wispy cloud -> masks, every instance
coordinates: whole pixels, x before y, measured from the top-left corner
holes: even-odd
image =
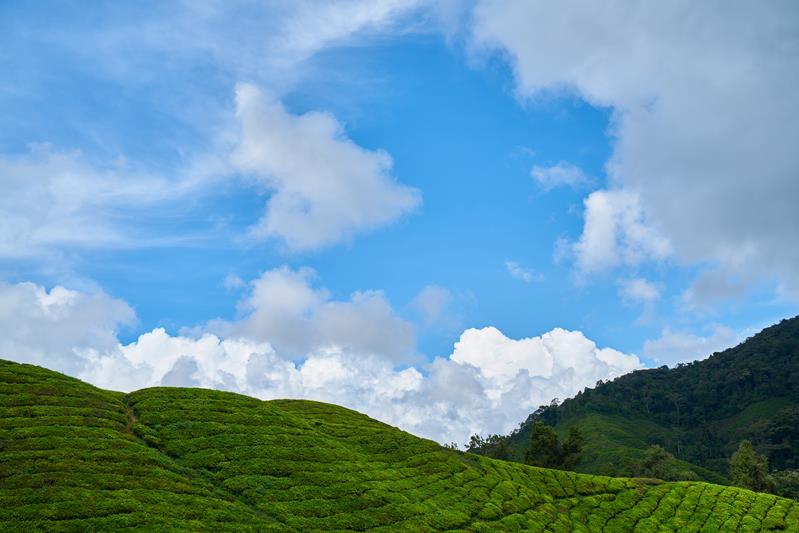
[[[513,277],[528,283],[543,280],[543,275],[534,271],[534,270],[523,266],[518,262],[508,260],[510,261],[505,261],[505,266],[509,274]]]
[[[639,322],[648,322],[653,316],[656,302],[661,298],[662,288],[659,284],[654,283],[644,278],[638,277],[633,278],[623,279],[619,280],[619,293],[623,301],[628,304],[638,305],[639,304],[643,306],[643,313],[639,318]]]
[[[547,191],[560,186],[566,186],[576,188],[587,186],[592,180],[587,176],[583,172],[579,167],[565,161],[561,161],[555,165],[549,166],[533,166],[530,173],[533,178],[543,189]]]
[[[661,364],[673,364],[692,361],[705,358],[713,353],[732,347],[745,339],[729,328],[722,325],[716,325],[709,328],[706,335],[698,335],[685,331],[676,331],[666,327],[659,338],[646,341],[644,345],[644,355]]]

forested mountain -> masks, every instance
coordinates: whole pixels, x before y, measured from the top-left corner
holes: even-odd
[[[659,445],[675,456],[675,466],[695,473],[701,479],[724,483],[728,476],[728,460],[744,439],[751,441],[759,452],[767,456],[771,468],[779,470],[799,468],[799,316],[767,328],[736,347],[712,355],[707,359],[671,368],[665,367],[636,371],[582,392],[561,404],[543,407],[531,415],[518,431],[509,437],[509,447],[514,458],[520,461],[529,443],[532,423],[538,420],[554,427],[563,436],[573,427],[578,427],[585,438],[583,460],[576,470],[611,475],[624,473],[625,460],[640,458],[648,446]]]
[[[0,531],[117,531],[128,529],[159,531],[554,531],[799,531],[799,502],[743,489],[696,482],[667,483],[652,479],[609,478],[527,466],[451,450],[338,406],[308,401],[263,401],[230,393],[199,389],[155,388],[127,394],[105,391],[45,369],[0,360]]]

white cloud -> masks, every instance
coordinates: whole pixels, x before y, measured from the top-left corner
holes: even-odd
[[[281,58],[280,63],[294,65],[299,61],[305,59],[326,48],[347,43],[352,37],[372,33],[388,33],[400,18],[429,2],[422,0],[345,0],[336,2],[322,1],[306,1],[296,2],[280,31],[273,39],[275,54]]]
[[[556,329],[539,337],[516,340],[507,338],[494,328],[465,330],[449,358],[438,358],[421,371],[414,367],[397,368],[385,357],[354,354],[333,345],[310,352],[297,359],[275,351],[269,343],[240,339],[224,339],[206,334],[198,338],[174,337],[159,328],[143,335],[136,341],[110,352],[90,354],[94,370],[83,374],[83,378],[101,386],[127,390],[162,384],[209,387],[235,391],[263,398],[304,398],[335,403],[355,409],[419,435],[445,442],[465,442],[473,432],[507,432],[517,426],[532,410],[556,397],[565,398],[601,379],[608,379],[641,367],[638,358],[608,348],[600,349],[580,333]]]
[[[103,167],[91,164],[80,152],[60,152],[47,143],[30,145],[28,153],[15,156],[0,156],[0,184],[4,192],[0,197],[0,257],[21,257],[36,256],[60,247],[124,246],[149,238],[137,231],[132,219],[140,224],[147,209],[195,190],[201,180],[195,173],[171,180],[133,171],[122,160]]]
[[[671,252],[670,244],[650,226],[640,205],[638,195],[621,190],[592,192],[585,200],[585,221],[583,233],[580,238],[572,247],[579,271],[585,273],[601,271],[620,265],[636,265],[648,258],[665,259]]]
[[[102,387],[127,391],[158,385],[195,386],[234,391],[262,398],[304,398],[330,402],[353,408],[414,433],[444,442],[465,442],[473,432],[508,432],[538,406],[556,397],[565,398],[601,379],[608,379],[641,367],[638,358],[609,348],[599,348],[580,332],[556,329],[537,337],[514,340],[494,328],[464,330],[451,355],[420,367],[397,365],[391,354],[358,350],[347,335],[316,342],[300,355],[278,349],[271,337],[279,337],[281,331],[259,314],[259,327],[241,334],[222,336],[198,329],[195,334],[171,335],[161,328],[142,334],[132,343],[122,344],[116,338],[116,327],[133,319],[131,307],[102,293],[91,295],[56,287],[48,292],[32,283],[0,286],[0,346],[3,356],[13,360],[31,362],[69,373]],[[316,323],[315,314],[331,303],[325,292],[308,287],[309,272],[282,270],[269,272],[254,282],[252,293],[242,308],[252,315],[252,298],[275,296],[264,304],[288,309],[288,319],[279,325],[291,327],[295,319]],[[335,302],[327,311],[336,314],[338,305],[358,307],[354,302]],[[338,320],[345,321],[353,317],[346,312]],[[239,323],[244,324],[252,317],[247,314]],[[333,328],[323,333],[339,335]]]
[[[53,85],[52,74],[30,66],[50,60],[55,45],[67,70],[79,79],[124,88],[123,93],[140,107],[142,116],[157,117],[156,146],[174,147],[170,155],[140,163],[163,165],[155,173],[141,170],[142,165],[109,159],[116,146],[135,149],[135,140],[103,113],[81,118],[69,142],[85,148],[85,154],[36,145],[29,155],[0,154],[0,219],[0,257],[31,257],[80,246],[113,247],[170,242],[185,236],[164,235],[163,227],[146,226],[151,206],[167,211],[164,202],[197,190],[212,177],[228,176],[231,120],[228,99],[223,96],[234,80],[254,80],[282,96],[315,73],[311,59],[320,51],[414,29],[407,16],[426,4],[417,0],[338,1],[332,2],[300,0],[286,3],[256,2],[162,4],[150,10],[106,10],[91,24],[76,19],[57,31],[49,31],[47,22],[22,19],[8,37],[12,47],[29,51],[18,59],[26,87],[14,87],[14,93],[44,100]],[[255,235],[284,237],[291,248],[306,249],[335,242],[388,223],[421,204],[419,191],[397,185],[390,176],[391,160],[385,152],[364,150],[347,139],[333,116],[313,112],[297,118],[285,112],[277,101],[261,107],[262,115],[247,114],[245,142],[238,154],[252,164],[252,150],[261,151],[254,173],[274,191],[269,211],[254,231]],[[312,159],[302,169],[295,166],[302,160],[289,161],[295,152]],[[280,161],[270,158],[266,167],[264,150],[277,149]],[[30,141],[51,138],[44,120],[38,128],[46,133]],[[171,216],[189,203],[167,205]],[[210,73],[203,83],[196,83],[196,72]],[[46,115],[50,121],[61,116],[55,107]],[[255,112],[253,103],[239,112]],[[142,128],[154,126],[145,119]],[[278,146],[281,136],[290,137]],[[216,193],[210,186],[202,191]]]
[[[506,261],[505,266],[510,275],[515,278],[523,281],[529,283],[533,281],[541,281],[542,276],[531,269],[524,267],[519,263],[515,261]]]
[[[435,5],[428,11],[425,0],[298,0],[290,2],[232,0],[228,2],[192,2],[164,3],[147,10],[114,9],[98,13],[92,21],[73,20],[69,27],[47,34],[47,44],[53,43],[61,49],[66,58],[79,60],[79,69],[90,69],[105,81],[113,81],[127,86],[152,85],[168,80],[181,98],[162,97],[162,105],[186,122],[195,122],[208,117],[190,117],[194,112],[219,102],[200,93],[208,88],[194,83],[189,73],[196,73],[198,68],[217,73],[223,78],[253,80],[283,94],[315,74],[311,59],[321,52],[343,46],[355,46],[372,40],[416,30],[432,31],[435,26],[410,19],[409,15],[421,10],[425,20],[431,15],[435,16]],[[22,26],[22,36],[40,41],[47,25]],[[40,43],[35,41],[32,49],[36,51]]]
[[[217,322],[211,324],[211,329],[229,337],[233,336],[270,342],[281,353],[300,355],[335,345],[349,353],[360,355],[376,355],[389,358],[396,363],[416,359],[414,325],[398,317],[381,291],[361,291],[353,293],[348,301],[331,300],[329,291],[323,288],[316,289],[311,284],[315,274],[309,269],[292,270],[284,267],[265,272],[250,284],[251,289],[239,304],[240,319],[231,323]]]
[[[168,235],[157,223],[164,213],[180,214],[193,208],[185,199],[213,193],[213,186],[224,176],[240,171],[255,178],[254,187],[271,189],[265,215],[249,231],[256,237],[280,237],[291,249],[306,250],[333,244],[392,222],[421,205],[420,191],[397,184],[390,175],[391,159],[385,152],[365,150],[347,139],[337,121],[329,114],[314,112],[296,116],[286,112],[278,101],[266,101],[253,86],[242,85],[237,92],[237,114],[242,130],[238,144],[224,136],[207,154],[186,157],[186,161],[175,169],[172,178],[137,170],[123,159],[107,163],[91,161],[78,151],[60,151],[46,143],[32,144],[28,152],[17,156],[0,155],[0,183],[5,193],[0,198],[0,257],[15,258],[46,257],[59,250],[93,247],[127,247],[168,243],[186,239],[186,235]]]
[[[578,267],[589,271],[622,263],[618,238],[626,220],[643,218],[647,227],[655,226],[682,260],[714,263],[735,276],[775,277],[788,289],[799,286],[799,247],[793,245],[799,217],[796,201],[799,196],[799,153],[794,146],[799,134],[799,41],[795,39],[799,9],[795,2],[733,3],[720,8],[716,4],[685,1],[634,4],[573,1],[556,2],[484,0],[474,10],[473,44],[477,49],[500,50],[511,60],[521,98],[569,90],[593,105],[612,107],[613,154],[606,167],[611,190],[593,193],[586,202],[585,230],[577,249]],[[637,260],[662,257],[663,247],[637,249]],[[598,216],[596,203],[604,203],[605,216]]]
[[[481,329],[467,329],[456,344],[451,360],[458,363],[472,365],[480,370],[480,375],[495,388],[487,390],[489,396],[499,397],[522,371],[531,377],[547,378],[549,388],[558,388],[569,396],[584,386],[593,384],[601,375],[617,376],[640,367],[640,363],[636,357],[622,354],[613,350],[606,352],[597,348],[595,344],[578,331],[569,331],[557,328],[541,336],[516,340],[508,338],[495,328],[489,327]],[[542,402],[552,398],[541,398]]]
[[[666,328],[661,332],[660,338],[646,341],[644,345],[644,355],[661,364],[673,365],[682,362],[688,362],[705,358],[714,353],[731,347],[744,340],[728,327],[721,325],[715,325],[708,336],[699,336],[689,332],[676,331]]]
[[[568,162],[561,161],[555,165],[546,167],[536,165],[531,170],[531,175],[542,188],[547,191],[560,186],[567,186],[575,188],[589,184],[592,181],[583,172],[580,168]]]
[[[117,344],[118,327],[131,324],[135,318],[135,313],[125,302],[113,298],[102,292],[87,293],[70,290],[57,286],[48,291],[41,286],[31,283],[8,284],[0,282],[0,357],[22,362],[46,366],[71,375],[78,375],[86,369],[87,361],[76,352],[88,348],[106,351],[114,348]]]
[[[125,391],[160,385],[195,386],[247,392],[246,378],[252,354],[274,358],[274,351],[268,343],[238,339],[221,339],[214,335],[205,333],[197,337],[171,336],[161,327],[139,336],[137,340],[127,345],[118,344],[114,349],[86,349],[79,352],[88,362],[87,370],[78,376],[100,386]],[[284,368],[294,368],[290,361],[277,362],[273,370],[281,373],[280,378],[286,373]],[[285,389],[279,383],[275,385],[275,390],[284,393]]]
[[[419,190],[397,184],[390,174],[392,163],[390,156],[382,151],[371,151],[358,146],[345,136],[343,129],[333,116],[323,112],[309,112],[299,116],[288,113],[279,102],[266,98],[255,86],[243,84],[237,88],[237,114],[242,126],[241,141],[233,155],[233,163],[238,169],[255,177],[272,191],[264,217],[251,229],[252,235],[259,238],[274,237],[282,239],[291,250],[315,249],[349,239],[354,235],[385,225],[414,210],[422,203]]]
[[[628,278],[619,281],[619,293],[623,301],[628,304],[643,304],[643,312],[638,321],[642,323],[647,322],[652,318],[655,308],[655,302],[660,299],[662,290],[660,286],[643,278]]]
[[[658,300],[661,295],[661,288],[657,285],[643,278],[633,278],[629,279],[621,280],[619,290],[620,294],[624,300],[632,302],[638,302],[646,304],[652,303]]]

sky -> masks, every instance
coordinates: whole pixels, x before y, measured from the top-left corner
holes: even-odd
[[[611,1],[376,0],[207,2],[2,2],[0,14],[0,357],[45,366],[107,388],[128,391],[159,385],[212,387],[265,398],[308,398],[345,405],[424,437],[463,444],[471,434],[506,433],[537,407],[633,370],[694,361],[739,343],[766,326],[799,313],[799,91],[799,7],[794,1],[626,3]]]

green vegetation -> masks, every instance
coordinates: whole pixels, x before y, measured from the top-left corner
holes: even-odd
[[[799,502],[743,489],[693,482],[666,483],[657,480],[613,478],[526,466],[447,449],[341,407],[309,401],[262,401],[230,393],[199,389],[153,388],[126,395],[102,390],[39,367],[0,361],[0,531],[114,531],[130,528],[157,531],[517,531],[799,531]]]
[[[530,446],[525,454],[525,464],[536,466],[566,470],[571,470],[580,462],[583,438],[577,427],[570,428],[568,439],[562,443],[552,428],[539,421],[533,427]]]
[[[773,482],[769,479],[768,468],[768,461],[765,455],[759,454],[755,451],[753,445],[748,440],[744,440],[730,459],[730,476],[732,481],[735,485],[758,491],[769,491],[773,490]]]
[[[679,462],[674,459],[673,455],[658,445],[651,445],[646,451],[644,457],[640,459],[624,458],[620,470],[628,477],[652,477],[665,480],[677,481],[678,480],[695,480],[699,478],[692,470],[681,468]]]
[[[641,471],[631,468],[645,460],[648,448],[658,446],[670,454],[664,460],[672,477],[703,480],[723,484],[729,483],[729,459],[743,440],[749,440],[756,451],[767,458],[773,480],[783,480],[776,490],[781,494],[794,495],[796,474],[799,467],[799,316],[768,328],[738,346],[695,363],[637,371],[587,390],[559,405],[542,406],[515,432],[506,439],[512,460],[522,462],[529,445],[533,425],[537,420],[553,427],[562,439],[572,427],[578,427],[584,438],[582,459],[575,469],[580,472],[608,475],[627,475]]]
[[[479,434],[475,434],[470,437],[470,442],[467,444],[466,451],[477,454],[496,459],[507,460],[511,460],[511,451],[509,447],[507,438],[500,435],[491,434],[486,438],[482,438]]]
[[[799,500],[799,470],[794,469],[769,472],[768,460],[766,456],[756,452],[750,441],[744,440],[730,459],[730,477],[735,485],[757,491],[770,492],[782,496]]]

